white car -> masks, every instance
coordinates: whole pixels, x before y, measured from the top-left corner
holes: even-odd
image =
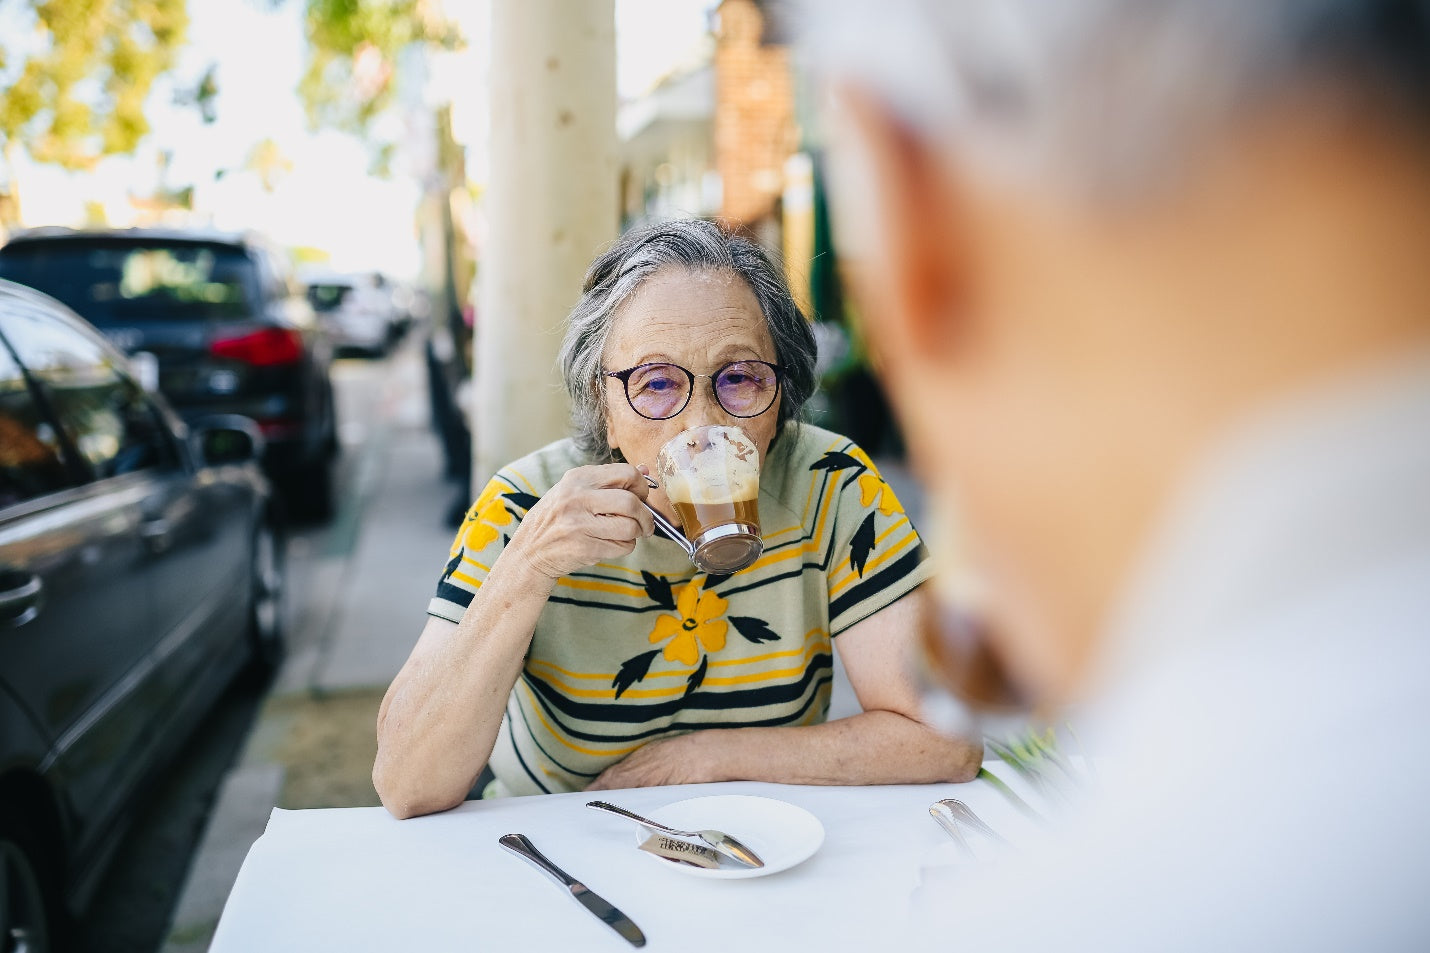
[[[383,356],[400,335],[402,317],[394,305],[388,282],[372,273],[312,275],[306,281],[308,300],[328,330],[335,347],[341,351],[357,352],[373,356]]]

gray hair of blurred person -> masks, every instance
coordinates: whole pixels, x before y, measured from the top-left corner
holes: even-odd
[[[713,223],[701,220],[678,220],[641,227],[621,236],[591,264],[583,284],[583,295],[570,314],[558,362],[571,400],[573,440],[593,461],[612,460],[613,452],[607,441],[607,413],[603,372],[621,369],[603,367],[605,346],[614,320],[645,280],[664,267],[677,266],[693,272],[724,271],[734,272],[750,287],[767,323],[776,351],[776,362],[787,369],[781,385],[777,434],[796,417],[814,390],[816,346],[810,324],[797,307],[782,272],[760,246]]]
[[[1212,139],[1219,128],[1280,97],[1295,93],[1325,117],[1371,114],[1420,131],[1430,126],[1430,0],[876,0],[803,0],[804,52],[813,71],[871,94],[922,138],[947,144],[980,174],[997,176],[1019,187],[1049,185],[1097,199],[1135,191],[1175,178],[1181,160]]]

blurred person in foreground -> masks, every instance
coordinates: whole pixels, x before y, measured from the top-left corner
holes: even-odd
[[[915,658],[928,566],[922,542],[867,456],[849,440],[799,421],[799,409],[814,387],[814,338],[781,273],[757,245],[706,221],[675,221],[630,231],[596,258],[568,323],[560,364],[573,409],[573,434],[502,468],[482,491],[457,534],[420,638],[381,704],[374,781],[385,807],[399,817],[430,813],[461,804],[486,764],[494,776],[483,797],[746,779],[818,785],[966,781],[978,772],[981,745],[944,737],[924,724],[908,663]],[[658,448],[687,428],[712,425],[739,426],[760,454],[759,512],[765,552],[754,564],[731,575],[699,572],[675,540],[656,534],[644,499],[674,523],[677,514],[661,489],[648,489],[639,465],[654,473]],[[827,722],[834,650],[838,652],[864,711]]]
[[[985,648],[1024,699],[1078,706],[1081,740],[1101,760],[1100,785],[1044,850],[949,891],[941,914],[962,949],[1430,949],[1430,751],[1421,729],[1430,670],[1430,2],[1375,0],[835,0],[809,16],[807,47],[831,90],[833,204],[851,279],[917,471],[981,572]],[[933,654],[968,659],[967,627]]]

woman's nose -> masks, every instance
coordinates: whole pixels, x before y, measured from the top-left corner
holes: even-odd
[[[682,424],[685,429],[691,429],[702,426],[727,425],[734,419],[717,400],[709,383],[701,379],[698,383],[682,416]]]

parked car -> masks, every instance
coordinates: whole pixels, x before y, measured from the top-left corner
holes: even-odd
[[[272,669],[282,650],[283,545],[267,482],[255,460],[263,439],[254,422],[230,414],[184,424],[159,396],[144,392],[122,354],[62,304],[28,288],[0,280],[0,949],[50,950],[56,924],[81,905],[96,883],[146,782],[175,754],[191,728],[245,666],[260,672]]]
[[[403,334],[405,317],[395,296],[396,286],[379,274],[310,273],[303,276],[309,302],[327,328],[338,351],[376,357],[384,356]]]
[[[332,347],[282,256],[256,237],[181,230],[140,229],[85,231],[46,227],[21,234],[0,248],[0,277],[26,284],[59,299],[108,336],[121,349],[134,357],[141,373],[157,365],[157,387],[179,413],[189,420],[220,413],[240,414],[256,421],[265,439],[264,467],[281,490],[292,514],[303,519],[327,519],[333,507],[332,463],[338,449],[333,393],[329,375]]]

